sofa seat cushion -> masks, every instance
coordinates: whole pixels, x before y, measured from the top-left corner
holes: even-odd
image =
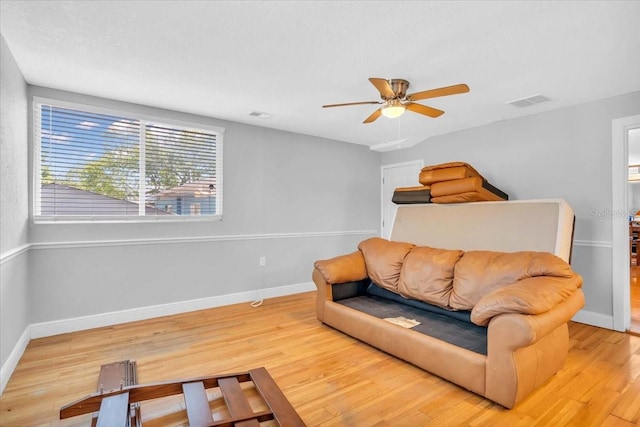
[[[481,298],[479,302],[475,305],[471,313],[471,319],[476,325],[486,326],[494,316],[505,313],[540,314],[547,312],[570,297],[582,284],[582,278],[576,273],[573,277],[534,277],[522,280],[514,284],[497,289]]]
[[[402,267],[398,284],[398,293],[404,297],[418,300],[444,307],[448,306],[453,284],[453,277],[455,265],[463,255],[463,251],[431,248],[426,246],[416,246],[406,256]]]
[[[434,197],[445,196],[477,191],[482,188],[484,180],[478,176],[435,183],[431,187],[431,195]]]
[[[471,310],[486,295],[499,288],[510,285],[524,279],[541,276],[570,277],[574,275],[569,264],[552,254],[545,252],[529,252],[529,251],[509,253],[486,251],[467,251],[455,266],[453,286],[449,303],[449,307],[460,310]]]
[[[495,193],[484,188],[482,188],[477,191],[472,191],[452,195],[433,197],[430,201],[435,204],[446,204],[467,203],[474,202],[505,201],[506,199]]]
[[[431,187],[431,195],[434,203],[459,203],[475,201],[497,201],[508,200],[508,195],[490,184],[485,180],[479,177],[469,177],[471,178],[460,179],[435,183]]]
[[[430,203],[431,197],[430,186],[420,185],[422,186],[405,187],[401,187],[395,188],[392,198],[392,202],[396,204],[403,204]]]
[[[415,245],[410,243],[388,241],[388,240],[376,237],[365,240],[360,243],[358,248],[363,254],[367,272],[369,278],[380,286],[392,291],[398,292],[398,285],[401,269],[406,256]]]
[[[476,176],[482,177],[472,166],[464,162],[449,162],[441,164],[423,167],[419,175],[419,182],[424,185],[430,185],[434,183],[439,182],[460,179]]]

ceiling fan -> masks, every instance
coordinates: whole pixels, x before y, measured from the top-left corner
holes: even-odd
[[[322,105],[323,108],[368,104],[384,104],[363,121],[363,123],[370,123],[374,121],[382,115],[391,118],[395,118],[400,116],[407,110],[434,118],[442,115],[444,111],[412,102],[419,100],[469,92],[469,87],[465,84],[460,84],[423,91],[407,95],[406,92],[410,84],[407,80],[401,79],[397,79],[369,78],[369,80],[376,88],[379,91],[382,101],[370,101],[334,104]]]

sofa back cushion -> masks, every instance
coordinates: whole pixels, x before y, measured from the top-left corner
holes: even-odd
[[[552,254],[545,252],[518,252],[510,253],[486,251],[467,251],[462,257],[455,267],[454,273],[453,286],[449,302],[451,308],[461,310],[471,310],[481,298],[496,289],[513,284],[523,279],[532,277],[543,276],[570,277],[574,275],[569,264]]]
[[[358,247],[364,257],[367,272],[369,277],[373,282],[382,287],[396,293],[398,292],[398,283],[402,266],[406,256],[415,245],[410,243],[400,242],[393,242],[380,238],[371,238],[361,242]]]
[[[398,293],[404,297],[418,300],[444,307],[448,307],[453,284],[454,267],[463,254],[461,250],[453,250],[439,249],[423,246],[412,248],[405,258],[398,284]]]

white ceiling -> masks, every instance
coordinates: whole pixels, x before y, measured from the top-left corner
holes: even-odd
[[[402,146],[412,145],[436,135],[640,90],[640,1],[431,1],[17,1],[1,0],[0,29],[27,83],[371,146],[379,150],[398,148],[388,142],[406,139]],[[401,78],[411,81],[408,93],[467,82],[471,92],[419,102],[447,112],[436,120],[410,112],[396,120],[382,117],[370,125],[361,123],[378,106],[367,105],[322,109],[323,104],[380,99],[368,77]],[[505,103],[538,93],[553,101],[521,109]],[[270,120],[249,116],[253,110],[273,114]]]

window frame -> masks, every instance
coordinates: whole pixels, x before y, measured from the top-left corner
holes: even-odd
[[[225,128],[197,122],[145,114],[126,109],[114,108],[109,108],[78,102],[73,102],[52,98],[33,96],[32,101],[32,120],[31,127],[33,146],[33,152],[31,158],[33,169],[31,181],[32,187],[31,217],[35,224],[62,223],[130,223],[164,222],[168,223],[181,222],[214,222],[221,221],[223,216],[223,166],[224,136]],[[111,215],[87,216],[79,215],[57,216],[39,215],[41,188],[41,148],[42,136],[40,120],[41,105],[50,105],[54,107],[66,108],[94,114],[113,115],[127,119],[136,120],[147,125],[158,125],[208,132],[216,134],[216,211],[216,215],[160,215],[156,216],[134,215]]]

